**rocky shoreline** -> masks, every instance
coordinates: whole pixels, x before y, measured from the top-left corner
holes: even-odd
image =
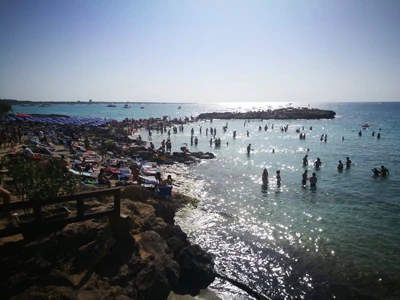
[[[252,111],[246,112],[226,112],[218,113],[220,112],[206,113],[201,114],[196,118],[201,119],[293,119],[331,119],[335,118],[336,112],[329,110],[323,110],[312,108],[294,108],[290,107],[288,108],[284,108],[273,110]]]
[[[175,213],[181,206],[195,203],[192,198],[175,193],[169,201],[153,199],[149,191],[139,186],[125,186],[121,192],[121,216],[117,222],[110,222],[105,218],[70,224],[61,230],[32,240],[13,240],[0,246],[0,250],[3,254],[0,260],[1,276],[0,284],[3,296],[7,299],[88,299],[167,299],[170,292],[195,295],[214,281],[216,276],[212,257],[198,246],[190,244],[185,233],[174,222]],[[85,202],[87,212],[93,212],[104,209],[112,205],[113,198],[103,198]],[[75,207],[69,207],[72,211]]]

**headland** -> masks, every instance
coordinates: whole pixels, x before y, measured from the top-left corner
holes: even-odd
[[[251,111],[247,112],[223,112],[203,113],[198,116],[198,119],[263,119],[331,119],[335,118],[336,112],[329,110],[323,110],[312,108],[294,108],[290,107],[288,108],[282,108],[274,110]]]

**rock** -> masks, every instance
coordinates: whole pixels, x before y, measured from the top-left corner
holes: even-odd
[[[284,108],[273,110],[254,111],[234,113],[232,112],[227,112],[219,113],[215,112],[211,113],[204,113],[199,115],[197,119],[332,119],[335,117],[336,113],[330,110],[310,109],[306,107],[302,108],[297,108],[287,107],[289,108]]]
[[[173,259],[168,247],[164,240],[155,231],[147,231],[134,238],[140,246],[141,257],[145,260],[144,268],[141,269],[136,277],[134,283],[139,296],[145,299],[167,299],[168,296],[174,285],[178,282],[179,274],[179,264]]]
[[[187,236],[181,229],[178,225],[172,225],[165,223],[163,219],[157,217],[152,229],[160,235],[166,242],[170,250],[173,254],[175,258],[177,254],[178,254],[180,250],[189,245],[187,238]]]
[[[126,186],[122,188],[121,189],[121,199],[129,199],[133,201],[137,201],[144,202],[148,199],[151,198],[151,192],[147,189],[143,187],[139,186],[132,185],[130,186]]]
[[[35,240],[23,246],[14,254],[0,259],[0,268],[7,271],[7,276],[3,276],[0,282],[0,286],[7,298],[16,295],[26,295],[25,289],[30,287],[48,285],[72,287],[82,285],[90,278],[94,267],[106,254],[115,242],[112,231],[106,220],[91,220],[79,223],[68,224],[62,231],[56,232],[47,237]]]
[[[191,246],[185,233],[174,222],[175,211],[184,205],[194,203],[192,198],[175,193],[169,201],[148,199],[145,193],[139,196],[136,192],[142,190],[135,187],[126,187],[123,192],[123,196],[138,199],[144,202],[133,201],[123,197],[121,201],[121,216],[90,220],[83,222],[69,224],[59,231],[34,240],[1,247],[0,266],[0,287],[2,291],[1,297],[5,299],[120,299],[166,299],[172,289],[189,291],[194,294],[214,280],[212,259],[198,246]],[[85,203],[87,209],[96,210],[100,207],[112,205],[111,200],[104,199],[104,203],[93,198],[93,203]]]
[[[124,198],[121,202],[121,213],[124,217],[129,219],[128,224],[130,223],[131,227],[131,233],[134,234],[144,231],[149,230],[153,224],[156,217],[154,207],[151,205],[139,202],[134,202]]]
[[[166,223],[173,225],[175,221],[174,220],[175,215],[176,211],[176,206],[172,203],[161,200],[149,199],[147,203],[153,206],[155,210],[155,214],[157,217],[161,217]]]
[[[180,266],[180,274],[181,274],[179,282],[174,288],[174,292],[178,293],[188,293],[192,295],[198,294],[200,289],[204,289],[215,280],[216,274],[214,268],[214,263],[211,255],[207,253],[198,245],[191,245],[181,250],[177,257],[177,261]]]

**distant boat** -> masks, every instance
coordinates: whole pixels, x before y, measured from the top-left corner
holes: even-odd
[[[107,107],[116,107],[116,105],[114,104],[111,104],[107,105]]]
[[[139,107],[142,109],[144,109],[144,106],[141,106],[143,107]]]
[[[124,108],[130,108],[132,107],[128,104],[126,104],[125,103]]]

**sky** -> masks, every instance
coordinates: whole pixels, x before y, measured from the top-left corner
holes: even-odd
[[[179,102],[215,103],[220,102],[277,102],[315,102],[400,101],[400,1],[396,0],[292,0],[288,1],[226,0],[113,0],[1,0],[0,5],[0,98],[37,101],[86,101]]]

